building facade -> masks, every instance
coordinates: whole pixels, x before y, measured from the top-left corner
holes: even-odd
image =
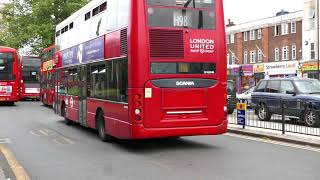
[[[282,11],[276,16],[236,25],[230,22],[226,29],[228,71],[229,78],[237,81],[239,93],[253,86],[267,75],[271,77],[284,77],[297,76],[301,74],[301,64],[303,57],[302,39],[303,29],[303,20],[304,12],[300,11],[289,13]]]

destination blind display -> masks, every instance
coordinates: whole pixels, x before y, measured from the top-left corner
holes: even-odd
[[[150,5],[167,6],[173,6],[189,8],[214,8],[215,6],[215,1],[211,0],[147,0],[147,4]]]
[[[213,10],[207,10],[187,9],[165,8],[152,7],[148,7],[148,18],[149,26],[156,27],[171,27],[180,28],[203,29],[209,29],[213,30],[216,29],[216,20],[215,11]]]

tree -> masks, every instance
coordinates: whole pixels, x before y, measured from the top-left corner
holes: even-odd
[[[68,17],[73,13],[88,3],[88,0],[12,0],[11,3],[5,5],[5,6],[0,12],[3,17],[0,23],[4,26],[4,30],[0,32],[0,45],[4,45],[12,47],[18,49],[26,47],[31,47],[32,53],[35,54],[39,54],[41,50],[53,44],[54,44],[55,34],[55,28],[57,24],[61,22]]]

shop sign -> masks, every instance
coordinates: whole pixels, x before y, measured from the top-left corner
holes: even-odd
[[[249,76],[253,75],[253,68],[254,70],[253,65],[243,65],[242,68],[243,73],[245,76]]]
[[[255,64],[253,68],[254,70],[253,69],[254,73],[263,73],[265,69],[265,68],[264,64]]]
[[[318,62],[306,62],[308,63],[304,63],[302,67],[302,71],[317,71],[318,69]]]
[[[265,72],[269,74],[270,75],[279,75],[292,74],[296,74],[298,70],[299,65],[298,61],[288,61],[286,62],[280,62],[266,63],[265,66]]]

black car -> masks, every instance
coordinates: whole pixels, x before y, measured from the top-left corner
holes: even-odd
[[[298,119],[304,122],[307,126],[314,127],[320,127],[319,113],[320,111],[320,81],[312,79],[296,78],[284,78],[280,79],[275,79],[263,80],[259,82],[254,91],[252,95],[252,104],[259,119],[265,121],[270,121],[272,114],[282,115],[282,110],[284,107],[284,115],[288,116],[292,119]]]
[[[227,110],[228,114],[233,114],[234,111],[236,107],[236,105],[238,101],[236,97],[236,83],[234,81],[230,80],[228,80],[227,83],[227,102],[228,102],[227,106]]]

